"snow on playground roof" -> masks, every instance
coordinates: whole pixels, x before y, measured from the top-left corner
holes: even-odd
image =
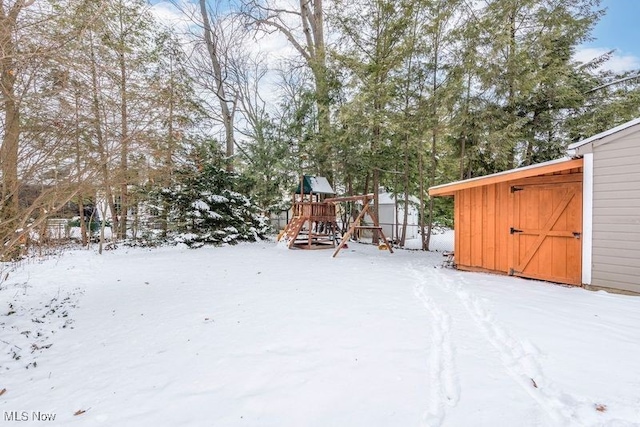
[[[325,177],[314,176],[304,175],[304,194],[314,193],[317,194],[335,194],[335,193],[328,181]],[[300,193],[300,185],[299,183],[294,193]]]

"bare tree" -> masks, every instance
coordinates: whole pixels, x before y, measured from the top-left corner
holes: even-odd
[[[333,169],[331,162],[330,123],[330,94],[329,75],[327,67],[327,53],[324,30],[324,13],[322,0],[300,0],[298,9],[287,9],[276,7],[268,0],[247,0],[245,4],[244,15],[262,31],[271,32],[276,31],[284,35],[289,42],[301,56],[313,74],[315,86],[316,105],[318,116],[317,122],[318,130],[318,148],[314,154],[321,174],[332,177]]]
[[[0,169],[2,173],[2,188],[0,204],[0,243],[4,243],[13,233],[18,215],[18,157],[20,133],[20,104],[16,86],[18,75],[17,39],[16,34],[18,30],[18,19],[23,10],[31,6],[35,0],[17,0],[12,3],[5,0],[0,0],[0,67],[0,92],[4,114],[4,125],[2,131],[2,144],[0,148]]]
[[[222,125],[224,132],[224,143],[227,160],[226,166],[228,171],[233,171],[235,151],[238,146],[235,139],[235,126],[236,116],[239,106],[239,92],[230,66],[236,51],[241,46],[245,31],[233,13],[221,13],[215,8],[210,6],[211,2],[200,0],[194,5],[172,0],[173,5],[181,12],[188,23],[185,36],[193,42],[191,49],[185,53],[189,60],[190,70],[202,104],[209,118]]]
[[[21,187],[32,185],[37,176],[45,180],[41,187],[58,184],[67,179],[65,155],[64,151],[70,141],[70,132],[63,124],[63,118],[68,111],[60,95],[66,88],[68,77],[69,48],[92,22],[95,17],[86,9],[84,0],[67,0],[57,8],[53,8],[50,2],[30,0],[0,0],[0,110],[2,114],[0,132],[0,169],[2,185],[0,196],[0,242],[3,246],[0,255],[11,258],[17,254],[10,249],[15,242],[25,238],[29,231],[23,225],[29,222],[38,209],[26,203],[44,199],[21,197]],[[59,204],[52,202],[51,207],[60,208]],[[96,2],[98,11],[103,2]],[[58,193],[62,199],[67,196]]]
[[[219,33],[222,27],[218,26],[216,31],[212,28],[210,20],[210,15],[206,0],[199,1],[201,15],[203,26],[203,34],[214,81],[215,85],[214,93],[219,101],[223,125],[225,129],[225,137],[226,155],[228,159],[227,166],[227,171],[233,171],[233,157],[235,152],[234,123],[234,117],[236,110],[238,99],[237,93],[227,90],[225,84],[227,74],[223,64],[224,49],[222,47],[220,34]]]
[[[162,97],[156,95],[163,90],[155,81],[158,76],[150,73],[160,54],[155,49],[158,34],[146,3],[141,0],[111,0],[100,17],[87,33],[84,42],[78,47],[77,74],[85,88],[88,108],[91,112],[90,127],[94,148],[92,155],[94,163],[100,172],[99,186],[109,208],[109,214],[118,238],[125,239],[131,223],[129,216],[130,212],[137,213],[138,201],[132,189],[138,186],[148,177],[147,168],[151,143],[162,120],[163,109],[157,108],[157,104],[162,102]]]

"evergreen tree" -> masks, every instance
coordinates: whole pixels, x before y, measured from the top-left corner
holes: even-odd
[[[268,220],[253,203],[249,198],[239,192],[243,184],[237,174],[228,171],[217,141],[207,141],[191,149],[182,165],[175,170],[173,185],[160,191],[159,195],[163,206],[169,206],[168,219],[171,228],[168,235],[175,243],[184,243],[193,248],[201,247],[206,244],[234,244],[241,241],[256,241],[264,238],[269,229]]]
[[[392,76],[402,65],[409,52],[405,44],[410,28],[412,12],[411,1],[366,0],[354,4],[338,1],[337,6],[342,12],[334,18],[343,36],[344,45],[341,53],[336,55],[340,64],[349,71],[349,86],[358,90],[352,100],[343,107],[341,117],[344,121],[343,126],[352,129],[342,134],[347,137],[357,137],[361,141],[345,140],[345,152],[354,151],[347,147],[355,142],[359,145],[368,143],[369,147],[362,155],[350,156],[347,160],[365,163],[366,177],[365,192],[373,192],[373,214],[378,215],[378,190],[381,185],[381,173],[383,169],[390,169],[395,162],[388,162],[392,137],[389,108],[393,97],[395,86]],[[374,231],[374,242],[378,234]]]
[[[564,143],[567,144],[584,139],[636,118],[640,116],[640,75],[639,70],[617,73],[606,71],[590,70],[594,66],[600,65],[600,61],[609,59],[608,57],[600,58],[587,64],[580,64],[580,69],[583,73],[583,86],[585,94],[586,102],[571,111],[564,125]]]
[[[478,64],[482,71],[478,73],[485,101],[487,106],[482,115],[486,130],[487,148],[494,163],[493,172],[517,166],[557,158],[563,152],[560,129],[569,109],[575,108],[584,102],[584,96],[572,57],[576,47],[588,39],[590,31],[602,12],[597,9],[600,0],[492,0],[482,12],[480,49],[483,58]]]

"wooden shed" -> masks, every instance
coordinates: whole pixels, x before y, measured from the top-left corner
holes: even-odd
[[[582,285],[582,220],[583,160],[567,158],[516,169],[491,175],[433,187],[428,190],[431,196],[454,196],[455,260],[457,268],[465,270],[494,272],[573,285]]]
[[[600,289],[607,289],[640,294],[640,118],[638,118],[569,146],[570,154],[582,158],[584,163],[583,266],[582,282],[585,286]]]

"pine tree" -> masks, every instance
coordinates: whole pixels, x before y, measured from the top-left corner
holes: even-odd
[[[389,108],[395,87],[392,76],[403,64],[408,52],[405,45],[405,39],[410,30],[411,4],[404,1],[370,0],[348,5],[344,2],[337,2],[337,7],[343,11],[335,20],[344,36],[343,53],[337,55],[339,63],[350,71],[350,85],[359,91],[343,111],[343,118],[350,121],[343,124],[350,127],[356,127],[355,132],[360,133],[357,127],[362,127],[365,135],[369,140],[369,149],[366,156],[367,176],[371,176],[371,188],[364,191],[373,192],[373,213],[378,216],[378,189],[381,184],[381,169],[387,169],[390,140]],[[372,238],[377,242],[377,232]],[[347,144],[355,142],[347,140]]]
[[[483,71],[478,74],[487,107],[482,115],[488,144],[486,150],[491,152],[495,171],[555,158],[561,154],[564,147],[557,143],[560,137],[559,127],[568,110],[584,103],[584,97],[572,58],[575,48],[587,39],[591,29],[601,14],[597,7],[600,0],[492,0],[484,10],[479,23],[482,28],[480,50],[483,60],[478,64]]]
[[[201,247],[206,244],[234,244],[241,241],[256,241],[264,238],[269,229],[268,220],[253,203],[250,199],[238,191],[243,186],[240,177],[236,174],[226,170],[226,164],[216,141],[206,141],[192,149],[188,154],[185,162],[175,170],[173,185],[160,191],[159,197],[169,209],[168,215],[170,227],[169,237],[176,243],[183,243],[193,248]]]

